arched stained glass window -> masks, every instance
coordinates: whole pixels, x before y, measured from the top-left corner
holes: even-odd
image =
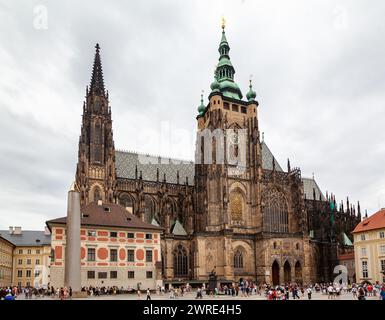
[[[188,274],[188,262],[187,253],[185,249],[182,245],[178,245],[174,251],[173,255],[174,277],[186,277]]]

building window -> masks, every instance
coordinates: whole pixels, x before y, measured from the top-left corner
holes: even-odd
[[[26,277],[29,278],[31,277],[31,270],[26,270]]]
[[[101,279],[106,279],[107,277],[107,272],[98,272],[98,278]]]
[[[87,278],[90,279],[95,279],[95,271],[87,271]]]
[[[20,266],[23,262],[23,260],[22,259],[18,259],[18,263]]]
[[[146,262],[152,262],[153,259],[152,250],[146,250]]]
[[[361,256],[366,256],[366,247],[362,247],[361,250]]]
[[[295,248],[296,246],[296,250],[300,250],[300,244],[298,243],[296,243]]]
[[[380,245],[380,254],[385,254],[385,245]]]
[[[17,277],[21,278],[22,276],[22,272],[23,274],[22,270],[18,270],[17,273]]]
[[[39,276],[40,274],[40,270],[35,270],[34,272],[34,276],[35,278]]]
[[[95,261],[95,248],[88,248],[87,255],[87,260],[90,261]]]
[[[40,259],[36,259],[35,264],[36,265],[40,265]]]
[[[31,249],[28,249],[27,252],[27,254],[31,254]]]
[[[178,277],[179,276],[187,276],[188,274],[188,266],[187,253],[185,249],[182,245],[178,245],[176,249],[174,251],[173,263],[174,271],[174,276]]]
[[[243,267],[243,256],[241,251],[239,250],[237,250],[234,255],[234,268],[237,269],[242,269]]]
[[[232,107],[232,111],[237,112],[239,111],[239,109],[238,105],[234,105],[233,103]]]
[[[30,265],[31,263],[31,259],[27,259],[26,262],[27,265]]]
[[[245,114],[247,113],[247,111],[246,107],[242,106],[241,107],[241,112]]]
[[[363,278],[368,278],[368,266],[367,261],[362,261],[362,272]]]
[[[151,271],[147,271],[146,274],[146,278],[148,279],[152,279],[153,275],[153,272]]]
[[[28,282],[30,281],[26,282],[26,286],[29,287],[30,287],[30,282]]]
[[[285,233],[289,232],[288,207],[286,199],[284,194],[275,188],[270,188],[267,192],[263,194],[263,201],[265,205],[263,215],[264,227],[264,231],[269,232],[276,233]]]
[[[21,249],[19,249],[18,252],[19,254],[23,254],[23,250]]]
[[[145,235],[146,239],[152,239],[152,234],[147,234]]]
[[[38,250],[40,249],[36,250],[36,254],[40,254],[40,250]]]
[[[113,262],[117,262],[118,258],[117,260],[117,249],[110,249],[110,261]]]
[[[380,270],[381,272],[385,272],[385,260],[380,260],[380,264],[381,264]]]
[[[117,237],[117,232],[110,232],[110,237],[115,238]]]
[[[229,103],[225,102],[223,103],[224,107],[225,110],[229,110]]]
[[[96,235],[96,231],[94,230],[87,230],[87,236],[91,237],[95,237]]]
[[[127,233],[127,238],[129,239],[133,239],[134,237],[134,233]]]
[[[110,271],[110,278],[113,279],[117,279],[117,271]]]
[[[384,239],[385,237],[385,232],[383,231],[382,230],[379,234],[380,239]]]
[[[130,262],[134,262],[135,260],[135,250],[130,249],[128,250],[127,251],[127,261]]]
[[[361,234],[361,241],[365,241],[366,237],[365,238],[365,234]]]
[[[130,279],[134,279],[135,275],[134,271],[128,271],[128,278]]]

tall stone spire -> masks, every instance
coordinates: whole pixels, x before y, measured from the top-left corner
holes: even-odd
[[[229,54],[230,48],[229,44],[226,37],[225,30],[224,18],[222,21],[222,34],[220,44],[218,50],[220,55],[218,64],[217,64],[215,72],[215,81],[213,82],[218,82],[220,86],[219,90],[224,96],[240,100],[243,96],[241,91],[237,84],[234,82],[234,78],[235,70],[231,62]]]
[[[95,47],[96,49],[93,67],[91,80],[90,89],[89,93],[92,94],[99,96],[104,96],[105,98],[105,92],[103,74],[101,61],[100,54],[100,47],[98,43],[97,43]]]
[[[113,203],[116,198],[116,184],[115,151],[112,127],[111,109],[109,105],[108,92],[105,91],[101,61],[99,44],[95,44],[96,51],[94,60],[90,87],[86,92],[86,99],[83,105],[83,111],[81,133],[79,140],[78,165],[77,164],[76,182],[81,196],[80,200],[82,205],[101,200],[105,202]]]

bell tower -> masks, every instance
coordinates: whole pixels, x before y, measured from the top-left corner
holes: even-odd
[[[246,96],[247,100],[243,100],[242,92],[234,79],[235,70],[229,56],[230,47],[225,34],[225,26],[223,22],[222,32],[219,48],[219,60],[215,71],[208,104],[204,105],[202,96],[197,116],[198,128],[196,151],[195,181],[197,196],[197,228],[201,231],[211,231],[220,232],[224,230],[231,230],[248,233],[260,230],[262,222],[260,203],[260,190],[262,171],[261,147],[257,114],[258,108],[258,102],[250,80],[249,90]]]
[[[116,192],[115,150],[113,137],[111,113],[111,109],[109,105],[108,91],[105,91],[99,44],[96,44],[96,49],[90,86],[86,88],[86,96],[83,105],[83,111],[81,133],[79,140],[78,162],[76,173],[76,182],[81,194],[81,206],[90,202],[101,200],[105,202],[115,202]]]

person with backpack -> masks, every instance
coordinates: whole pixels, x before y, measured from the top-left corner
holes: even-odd
[[[308,300],[311,300],[312,292],[312,291],[311,287],[309,287],[307,288]]]
[[[365,291],[363,287],[361,285],[358,290],[358,300],[363,300],[367,299],[365,297]]]

